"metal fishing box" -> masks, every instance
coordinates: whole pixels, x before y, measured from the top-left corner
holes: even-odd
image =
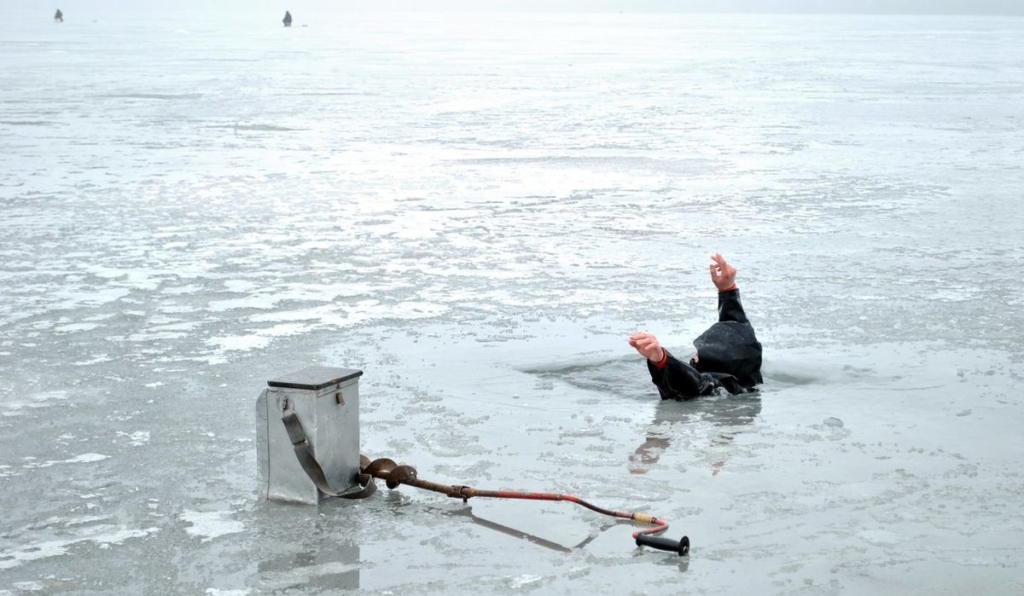
[[[322,468],[329,486],[337,492],[357,491],[360,460],[359,446],[358,381],[363,371],[339,368],[311,366],[268,381],[257,401],[257,454],[260,497],[272,500],[316,504],[328,496],[319,490],[304,468],[296,454],[299,449],[310,451]],[[283,420],[290,411],[294,414],[304,432],[306,446],[295,445]]]

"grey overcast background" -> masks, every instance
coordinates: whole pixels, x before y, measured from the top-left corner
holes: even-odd
[[[1018,0],[560,0],[379,0],[371,2],[364,0],[220,0],[214,5],[218,8],[257,10],[291,10],[294,14],[304,11],[349,10],[497,11],[640,12],[744,12],[791,13],[960,14],[995,14],[1024,15],[1024,1]],[[146,9],[191,10],[208,8],[212,4],[206,0],[0,0],[2,10],[48,10],[59,7],[66,13]]]

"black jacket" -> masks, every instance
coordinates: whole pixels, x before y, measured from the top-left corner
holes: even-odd
[[[762,360],[762,348],[756,337],[754,330],[743,310],[738,289],[718,293],[719,321],[693,341],[697,351],[697,358],[688,364],[679,360],[666,350],[667,358],[665,366],[659,369],[655,363],[648,361],[648,366],[653,382],[658,388],[662,399],[689,399],[710,394],[720,387],[732,394],[738,394],[756,391],[755,386],[763,382],[760,371]]]

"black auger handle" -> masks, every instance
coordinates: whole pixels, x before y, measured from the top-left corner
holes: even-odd
[[[689,554],[690,543],[689,538],[685,536],[677,542],[673,539],[647,535],[648,534],[641,534],[636,537],[636,542],[637,546],[646,546],[666,551],[675,552],[681,556]]]

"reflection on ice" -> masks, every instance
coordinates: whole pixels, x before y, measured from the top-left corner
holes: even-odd
[[[252,575],[250,579],[266,590],[275,591],[303,590],[316,591],[355,590],[361,588],[361,569],[367,565],[358,542],[367,536],[359,531],[364,524],[350,517],[356,514],[352,508],[362,509],[363,503],[343,502],[328,502],[316,508],[264,502],[259,504],[256,516],[245,530],[258,539],[254,555],[255,563],[250,570]],[[388,527],[386,520],[365,524],[376,532]],[[363,512],[372,516],[373,512]]]
[[[713,436],[710,444],[719,446],[731,443],[742,426],[753,422],[761,412],[761,394],[756,393],[739,395],[717,395],[685,401],[663,400],[657,404],[655,417],[649,426],[646,440],[637,447],[630,459],[630,472],[634,474],[644,474],[659,461],[662,454],[671,447],[674,439],[691,435],[693,431],[686,427],[692,424],[710,424],[714,427],[721,427]],[[712,462],[712,474],[717,475],[725,464],[724,458]]]
[[[563,553],[570,553],[574,550],[583,548],[598,537],[604,531],[612,527],[631,524],[627,521],[611,519],[605,522],[588,536],[574,545],[564,545],[485,518],[475,514],[472,507],[468,506],[446,513],[450,515],[467,516],[476,524],[512,537],[517,538],[553,551]],[[522,505],[528,507],[529,502]]]

